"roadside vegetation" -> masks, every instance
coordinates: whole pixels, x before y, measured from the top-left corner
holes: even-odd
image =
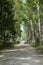
[[[25,1],[21,0],[0,0],[0,49],[12,47],[15,45],[13,44],[18,44],[20,42],[21,38],[21,37],[25,40],[27,44],[32,44],[30,45],[40,48],[38,49],[42,49],[43,52],[43,0],[23,0]],[[22,25],[23,25],[24,33],[23,30],[21,30]]]

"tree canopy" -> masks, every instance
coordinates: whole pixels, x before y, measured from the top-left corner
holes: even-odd
[[[40,0],[0,0],[0,42],[2,42],[3,44],[5,43],[5,44],[8,44],[9,45],[7,42],[8,41],[10,42],[11,38],[15,41],[16,41],[15,38],[21,37],[21,30],[20,30],[20,26],[22,24],[22,22],[24,22],[23,26],[24,25],[24,30],[25,30],[26,35],[27,35],[26,40],[28,41],[27,43],[31,43],[34,44],[35,46],[38,46],[38,45],[43,45],[43,1]],[[3,43],[3,42],[5,42]]]

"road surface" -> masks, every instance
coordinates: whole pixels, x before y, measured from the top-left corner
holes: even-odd
[[[35,48],[34,48],[28,45],[24,46],[23,47],[21,46],[15,47],[15,49],[3,51],[4,52],[0,52],[0,65],[43,65],[43,54],[40,54],[38,49],[37,51]]]

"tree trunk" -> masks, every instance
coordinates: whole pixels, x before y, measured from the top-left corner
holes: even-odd
[[[41,46],[41,26],[40,17],[40,13],[39,2],[37,4],[37,8],[38,20],[38,26],[39,32],[40,44]]]
[[[35,42],[34,32],[32,20],[30,20],[31,25],[32,37],[33,42]]]

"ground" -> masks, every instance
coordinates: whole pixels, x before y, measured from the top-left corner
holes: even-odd
[[[30,45],[25,44],[24,46],[24,43],[22,47],[22,45],[18,45],[13,49],[2,51],[0,53],[0,65],[43,65],[43,54],[41,54],[40,55],[39,50],[35,49],[35,48],[30,46]],[[23,43],[22,41],[21,43]]]

